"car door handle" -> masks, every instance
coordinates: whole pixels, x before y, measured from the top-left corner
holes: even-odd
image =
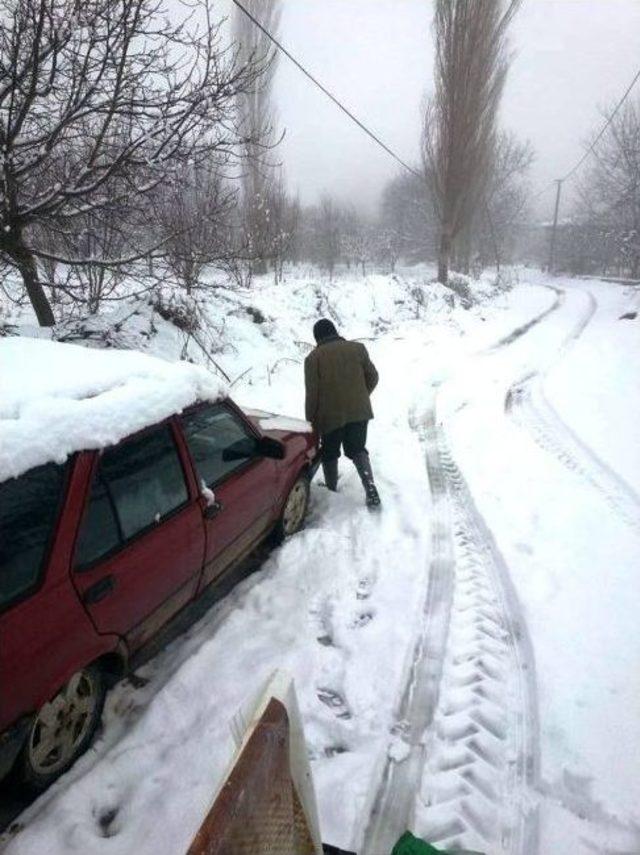
[[[83,600],[86,604],[95,604],[110,594],[115,589],[115,579],[111,576],[107,576],[92,585],[84,591]]]
[[[212,503],[207,505],[204,509],[204,517],[208,519],[212,519],[218,515],[224,508],[223,503],[216,501]]]

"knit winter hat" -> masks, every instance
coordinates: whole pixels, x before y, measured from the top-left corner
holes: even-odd
[[[313,332],[316,342],[319,343],[327,339],[338,335],[335,325],[330,320],[323,318],[316,322],[313,328]]]

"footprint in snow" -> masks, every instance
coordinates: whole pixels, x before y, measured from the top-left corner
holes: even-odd
[[[345,719],[349,719],[352,717],[344,699],[338,692],[327,688],[319,688],[317,691],[317,696],[320,701],[331,709],[338,718]]]
[[[373,612],[369,611],[358,614],[349,626],[353,629],[361,628],[365,626],[371,622],[374,616]]]
[[[359,580],[357,584],[356,595],[357,599],[360,600],[368,599],[371,595],[373,587],[373,581],[368,576]]]
[[[114,824],[119,814],[119,807],[113,807],[101,812],[97,819],[101,836],[105,838],[110,838],[115,836],[119,832],[120,828]]]

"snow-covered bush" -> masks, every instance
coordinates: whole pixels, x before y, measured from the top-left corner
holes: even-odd
[[[159,288],[153,292],[150,298],[150,304],[161,317],[182,331],[188,333],[195,333],[200,327],[200,313],[196,301],[191,297],[179,291]]]
[[[495,286],[496,290],[503,293],[511,290],[520,282],[518,271],[513,268],[509,267],[507,268],[501,268],[496,277],[495,282]]]
[[[460,305],[465,309],[471,308],[476,301],[474,296],[470,277],[464,275],[459,273],[450,273],[448,278],[447,287],[457,295],[460,301]]]
[[[226,274],[230,282],[234,283],[236,287],[243,289],[247,289],[251,287],[253,278],[253,270],[251,262],[247,259],[229,254],[228,257],[218,260],[216,265],[219,270]],[[247,250],[250,251],[250,246]]]
[[[415,317],[420,318],[423,310],[427,307],[427,297],[425,289],[422,285],[415,285],[410,290],[410,295],[415,307]]]
[[[253,306],[246,306],[246,312],[252,319],[254,323],[259,324],[263,324],[267,320],[266,317],[261,310]]]

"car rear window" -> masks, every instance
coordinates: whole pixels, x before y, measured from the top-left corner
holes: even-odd
[[[64,489],[66,466],[51,463],[34,468],[17,478],[0,483],[0,608],[5,607],[24,596],[37,585],[45,562],[60,508]]]
[[[75,566],[79,569],[90,565],[118,548],[127,541],[160,522],[188,501],[188,492],[182,467],[171,429],[168,425],[163,425],[102,452],[94,479],[87,509],[84,516],[76,549]]]

